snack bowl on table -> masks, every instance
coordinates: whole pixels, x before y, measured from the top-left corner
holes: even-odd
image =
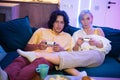
[[[46,77],[45,80],[71,80],[68,76],[60,75],[50,75]]]

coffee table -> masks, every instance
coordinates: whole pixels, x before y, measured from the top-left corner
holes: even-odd
[[[103,77],[91,77],[92,80],[120,80],[120,78],[115,78]],[[64,76],[69,79],[67,80],[81,80],[81,77],[75,76]],[[55,78],[53,77],[57,75],[49,75],[45,78],[45,80],[49,80],[51,77]]]

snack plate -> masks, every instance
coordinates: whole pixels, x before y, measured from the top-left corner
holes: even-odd
[[[81,80],[81,76],[77,77],[78,76],[71,76],[59,75],[49,75],[43,80]],[[91,78],[91,80],[96,80],[93,78]]]

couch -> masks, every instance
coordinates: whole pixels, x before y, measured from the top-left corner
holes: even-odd
[[[34,32],[37,28],[32,27],[30,26],[29,17],[27,16],[23,18],[20,18],[12,20],[5,22],[1,22],[0,25],[0,47],[1,45],[0,51],[1,57],[0,62],[0,66],[4,69],[17,57],[19,56],[17,52],[16,51],[17,48],[24,50],[24,48]],[[83,70],[87,71],[87,72],[89,76],[106,77],[111,77],[120,78],[120,62],[118,58],[120,58],[120,30],[107,27],[95,26],[93,27],[98,27],[102,28],[104,32],[106,37],[110,40],[111,40],[112,50],[106,56],[105,60],[103,64],[97,67],[90,67],[92,68],[84,67],[77,67],[76,69],[80,70],[78,71],[83,71]],[[69,33],[71,35],[76,31],[80,29],[81,28],[76,28],[71,26],[67,26],[64,30],[64,31]],[[63,71],[59,71],[53,70],[48,73],[50,74],[60,74],[69,75]]]

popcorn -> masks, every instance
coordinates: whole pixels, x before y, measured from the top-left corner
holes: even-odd
[[[56,75],[56,77],[52,77],[48,79],[50,80],[70,80],[68,78],[64,76]]]

